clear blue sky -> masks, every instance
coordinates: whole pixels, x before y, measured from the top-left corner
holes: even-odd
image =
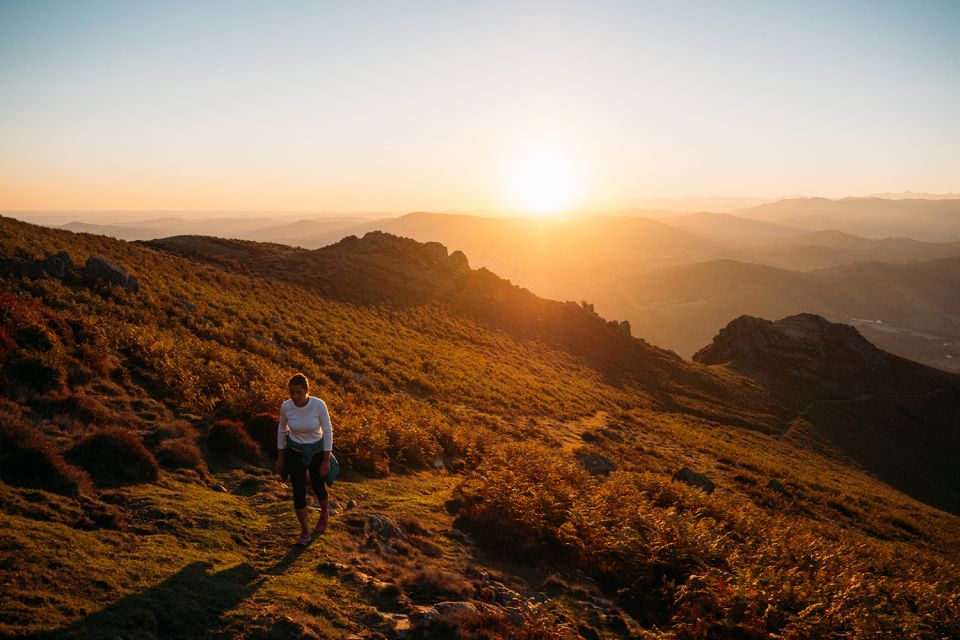
[[[859,195],[881,191],[960,191],[960,2],[145,2],[1,1],[0,9],[0,207],[7,209],[221,209],[394,211],[490,208],[504,205],[503,188],[513,166],[533,149],[550,148],[577,174],[583,203],[681,195]]]

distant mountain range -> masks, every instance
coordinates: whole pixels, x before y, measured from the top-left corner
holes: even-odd
[[[817,313],[832,320],[852,323],[874,343],[893,352],[949,371],[960,368],[960,269],[960,256],[933,261],[896,265],[873,262],[844,265],[810,273],[795,272],[768,266],[731,261],[714,261],[666,269],[631,277],[628,282],[617,282],[616,303],[610,303],[608,312],[627,318],[655,344],[668,345],[687,358],[715,333],[715,328],[742,314],[776,318],[803,312]],[[605,299],[615,299],[611,292]]]
[[[823,198],[797,198],[778,201],[736,211],[737,216],[782,224],[810,231],[834,229],[869,238],[903,237],[935,242],[960,240],[960,199],[931,200],[915,198],[911,199],[849,198],[834,200]]]
[[[591,301],[599,311],[632,321],[650,341],[688,357],[714,334],[715,328],[746,312],[771,317],[811,311],[837,321],[853,322],[877,344],[897,354],[947,370],[960,370],[956,313],[947,300],[957,292],[944,284],[928,285],[929,270],[948,270],[953,262],[935,262],[960,255],[960,199],[906,197],[909,193],[892,198],[795,198],[761,203],[721,199],[727,204],[754,204],[730,213],[681,213],[667,210],[667,201],[637,201],[629,204],[661,207],[660,211],[625,209],[613,215],[564,216],[544,219],[489,217],[421,212],[388,218],[332,216],[276,221],[269,218],[244,217],[201,219],[159,217],[119,226],[71,222],[64,228],[132,240],[147,240],[184,235],[228,237],[316,249],[376,230],[425,242],[436,242],[469,255],[472,265],[485,267],[548,298]],[[884,269],[879,264],[907,266],[919,262],[931,263],[922,276],[919,269]],[[685,199],[672,204],[707,205],[707,201]],[[862,263],[870,265],[855,270],[839,268]]]

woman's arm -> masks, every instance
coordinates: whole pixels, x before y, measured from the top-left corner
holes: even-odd
[[[322,456],[320,465],[319,470],[320,477],[325,477],[329,473],[330,467],[330,457],[331,453],[328,449],[320,453]]]
[[[318,410],[323,442],[323,450],[325,454],[332,450],[332,444],[333,440],[332,427],[328,411],[325,403],[321,400],[319,404],[319,410]]]
[[[280,417],[278,425],[277,440],[277,454],[276,471],[278,475],[282,474],[284,454],[286,443],[286,436],[289,429],[287,422],[287,418],[283,403],[280,409]]]

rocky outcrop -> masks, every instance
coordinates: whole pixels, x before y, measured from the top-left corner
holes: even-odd
[[[611,460],[604,456],[593,454],[577,455],[577,460],[582,467],[592,476],[607,475],[617,470],[617,465]]]
[[[815,314],[798,314],[775,322],[745,315],[732,321],[718,333],[711,344],[698,351],[693,357],[694,361],[704,364],[722,364],[734,361],[777,362],[783,365],[790,363],[806,366],[840,358],[860,364],[878,366],[883,364],[883,354],[850,325],[833,323]]]
[[[337,251],[346,250],[355,254],[375,254],[392,257],[410,266],[423,267],[454,273],[471,270],[464,252],[456,251],[449,255],[446,247],[438,242],[421,243],[408,238],[404,238],[380,231],[370,231],[361,238],[352,235],[344,238],[338,243],[317,251]]]
[[[67,252],[60,252],[41,260],[29,260],[7,259],[0,260],[0,273],[6,273],[22,275],[32,279],[39,279],[45,277],[51,277],[67,281],[76,281],[80,276]]]
[[[62,280],[72,279],[77,277],[77,271],[68,253],[64,251],[62,251],[39,262],[39,264],[46,274]]]
[[[0,260],[0,273],[21,275],[33,279],[51,277],[72,285],[82,283],[93,287],[105,285],[116,285],[131,293],[139,292],[139,284],[136,278],[121,267],[102,257],[91,255],[83,268],[77,269],[67,252],[60,252],[40,260],[29,260],[7,259]]]
[[[715,484],[704,474],[696,472],[688,467],[684,467],[673,474],[672,479],[683,482],[689,485],[700,488],[709,494],[715,490]]]
[[[135,277],[119,266],[99,256],[91,256],[87,261],[84,270],[84,278],[91,284],[97,285],[101,284],[118,285],[128,292],[135,293],[139,290],[139,285]]]

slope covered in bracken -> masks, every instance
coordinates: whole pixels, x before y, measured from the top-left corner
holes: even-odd
[[[542,300],[439,246],[374,233],[313,251],[274,245],[188,236],[137,244],[43,228],[0,217],[0,585],[0,637],[443,638],[664,638],[946,637],[958,634],[959,519],[892,487],[842,445],[795,436],[801,397],[752,369],[687,362],[629,335],[629,327],[597,316],[587,304]],[[329,533],[302,552],[290,547],[296,532],[287,488],[270,474],[276,409],[295,370],[304,371],[332,410],[335,451],[346,471],[332,490],[338,504]],[[90,257],[102,257],[137,278],[112,284],[84,265]],[[714,487],[708,491],[671,478],[684,466],[707,475]],[[910,384],[934,393],[939,382],[923,375]],[[930,450],[905,452],[908,464]],[[919,414],[916,429],[936,425]]]

